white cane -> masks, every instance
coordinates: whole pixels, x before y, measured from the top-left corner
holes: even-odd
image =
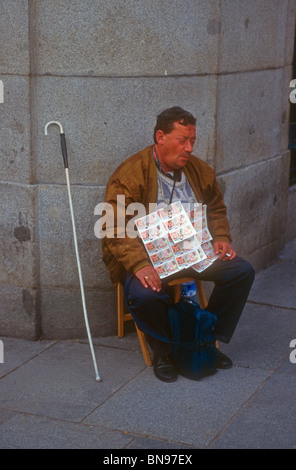
[[[49,125],[54,124],[58,125],[60,129],[61,145],[62,153],[63,157],[66,176],[67,185],[69,201],[72,223],[74,242],[77,262],[81,293],[84,316],[85,323],[92,357],[96,376],[96,381],[100,383],[101,379],[99,375],[95,356],[92,339],[88,319],[84,291],[82,275],[80,262],[76,231],[72,200],[71,194],[68,163],[66,143],[65,136],[62,125],[57,121],[51,121],[46,124],[45,129],[45,135],[47,135],[47,129]]]

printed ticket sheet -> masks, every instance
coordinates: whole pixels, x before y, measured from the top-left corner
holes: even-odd
[[[152,263],[161,278],[166,277],[181,270],[192,266],[196,271],[201,272],[214,262],[216,258],[214,252],[211,242],[212,238],[207,226],[206,209],[205,205],[196,205],[195,209],[187,213],[182,203],[178,201],[136,220],[137,229]]]

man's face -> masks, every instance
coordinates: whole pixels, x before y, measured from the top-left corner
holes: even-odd
[[[194,144],[196,140],[196,127],[193,125],[187,125],[185,126],[175,121],[173,130],[170,133],[166,134],[159,130],[156,134],[157,144],[157,151],[159,160],[163,168],[168,171],[172,171],[178,169],[180,169],[185,166],[188,160],[189,156],[192,152]]]

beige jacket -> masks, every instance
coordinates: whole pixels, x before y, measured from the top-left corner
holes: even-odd
[[[149,203],[156,203],[158,194],[157,172],[153,154],[153,147],[149,146],[126,160],[115,170],[107,185],[105,201],[113,206],[114,212],[114,237],[103,237],[102,244],[103,260],[109,271],[111,280],[115,286],[120,279],[124,270],[134,272],[147,265],[151,264],[147,253],[139,237],[129,238],[126,234],[124,238],[117,237],[126,227],[116,227],[117,213],[117,195],[124,195],[126,208],[130,203],[139,202],[144,205],[148,215]],[[231,242],[231,238],[228,221],[226,215],[226,208],[221,191],[216,180],[215,172],[209,165],[196,157],[191,156],[183,170],[198,201],[207,205],[208,226],[214,241],[218,240]],[[125,216],[125,225],[135,215]]]

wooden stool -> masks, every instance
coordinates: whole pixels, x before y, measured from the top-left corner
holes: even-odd
[[[119,282],[117,285],[117,301],[118,323],[118,337],[124,337],[124,321],[134,320],[132,316],[128,311],[127,313],[127,308],[125,303],[123,289],[123,285]],[[145,362],[147,366],[151,366],[152,362],[145,335],[137,326],[135,322],[135,325],[143,356]]]
[[[134,320],[132,316],[127,310],[124,298],[123,287],[122,283],[118,283],[117,288],[117,301],[118,323],[118,337],[124,337],[124,321]],[[148,366],[152,366],[152,362],[150,353],[146,339],[145,334],[139,329],[135,323],[137,333],[145,363]],[[180,284],[184,282],[194,281],[194,279],[189,277],[179,278],[168,283],[168,285],[173,287],[174,291],[174,303],[178,302],[180,295]],[[202,309],[205,309],[207,305],[207,301],[202,281],[198,280],[195,280],[199,301]]]

